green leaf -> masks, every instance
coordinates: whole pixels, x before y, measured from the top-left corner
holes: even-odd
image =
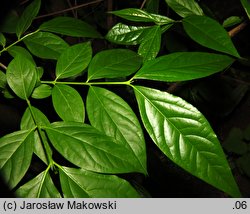
[[[85,42],[87,43],[82,43],[74,45],[64,51],[58,59],[56,67],[56,75],[57,79],[60,79],[74,76],[82,72],[88,65],[92,57],[92,50],[90,42]]]
[[[197,16],[193,15],[183,19],[183,25],[186,32],[194,41],[205,47],[221,52],[229,54],[236,57],[240,57],[226,30],[219,23],[213,19],[205,16]]]
[[[128,145],[119,143],[113,138],[108,136],[89,125],[75,122],[58,122],[53,124],[49,127],[45,127],[46,131],[51,142],[58,152],[62,154],[65,158],[77,166],[94,172],[107,173],[121,173],[136,172],[142,170],[136,165],[137,160]]]
[[[20,46],[16,46],[16,45],[8,49],[8,53],[13,57],[15,58],[16,56],[21,55],[22,55],[28,59],[34,64],[35,64],[35,62],[31,54],[24,48]]]
[[[11,10],[9,13],[8,12],[2,21],[1,19],[0,32],[5,33],[16,33],[16,27],[20,17],[18,15],[16,11],[15,10]]]
[[[232,16],[224,20],[223,25],[224,29],[225,28],[231,27],[242,22],[243,20],[243,19],[237,16]]]
[[[52,90],[51,86],[45,84],[41,84],[41,85],[35,88],[31,96],[32,98],[37,99],[41,99],[46,98],[50,96],[52,92],[51,92]]]
[[[7,83],[6,74],[0,70],[0,88],[4,88],[3,89],[6,87]]]
[[[55,85],[52,90],[52,97],[53,105],[57,113],[63,121],[71,121],[80,122],[84,123],[85,115],[85,111],[84,104],[82,98],[78,92],[73,88],[69,86],[65,85]]]
[[[39,28],[40,30],[52,32],[75,37],[83,37],[96,38],[100,38],[102,37],[92,26],[81,20],[70,17],[57,17],[55,18],[50,20],[42,24]]]
[[[2,34],[4,33],[0,33],[0,45],[4,47],[5,47],[6,43],[6,39],[4,35]]]
[[[38,32],[28,37],[23,40],[25,44],[31,53],[36,56],[41,58],[48,59],[58,59],[62,52],[68,48],[69,48],[69,45],[62,39],[58,36],[48,32]]]
[[[10,134],[6,135],[0,139],[0,169],[1,174],[4,178],[8,185],[11,189],[15,187],[20,181],[23,177],[27,171],[30,165],[33,152],[34,129],[27,130],[17,131]]]
[[[250,125],[249,125],[244,129],[243,136],[245,140],[250,141]]]
[[[195,108],[183,100],[168,93],[157,90],[139,86],[134,86],[134,89],[139,108],[140,114],[144,125],[147,131],[154,142],[162,151],[165,155],[175,163],[190,173],[234,197],[240,197],[240,193],[232,174],[220,144],[217,138],[205,117]]]
[[[22,186],[15,192],[18,197],[23,198],[60,198],[61,196],[54,184],[49,174],[48,170],[44,171],[34,178]]]
[[[116,11],[112,11],[111,13],[115,15],[131,21],[140,22],[155,22],[155,23],[160,25],[173,23],[175,21],[167,17],[156,14],[151,14],[147,12],[140,9],[134,8],[127,8],[129,9],[124,9]]]
[[[101,78],[107,78],[124,77],[129,75],[137,71],[140,67],[142,63],[142,60],[140,56],[136,53],[128,49],[111,49],[113,50],[108,50],[102,51],[96,54],[93,58],[89,66],[88,71],[88,80],[98,79]]]
[[[146,35],[148,31],[151,27],[146,27],[148,26],[143,27],[139,26],[131,26],[120,23],[118,23],[110,30],[106,36],[106,39],[110,41],[111,42],[124,45],[133,45],[140,44],[143,40],[144,36]]]
[[[137,79],[147,79],[152,80],[165,81],[169,82],[190,80],[205,77],[223,70],[229,66],[233,63],[234,59],[228,56],[224,55],[210,53],[194,52],[178,52],[159,57],[146,63],[136,74],[134,78]]]
[[[241,0],[241,3],[244,8],[249,19],[250,19],[250,2],[247,0]]]
[[[21,16],[17,23],[16,29],[16,33],[18,38],[19,39],[24,32],[31,26],[32,22],[37,15],[39,11],[41,3],[41,0],[34,0],[24,11]]]
[[[35,86],[37,78],[37,74],[35,65],[23,55],[19,55],[13,59],[8,66],[6,75],[8,84],[15,94],[22,99],[27,100],[31,94]]]
[[[90,87],[87,97],[87,107],[86,105],[88,115],[91,125],[107,135],[116,139],[118,143],[122,145],[127,144],[135,160],[134,165],[138,167],[139,171],[145,174],[147,173],[146,164],[146,151],[144,137],[140,124],[136,116],[133,111],[127,103],[121,98],[115,94],[105,89],[97,87]]]
[[[146,11],[152,13],[158,13],[159,11],[159,0],[147,0],[146,3]]]
[[[60,176],[60,180],[64,197],[69,198],[89,198],[87,197],[96,198],[132,198],[139,197],[139,195],[133,187],[125,180],[118,177],[114,175],[106,175],[95,173],[81,169],[77,169],[65,167],[61,167],[59,170]]]
[[[250,177],[250,167],[249,169],[250,161],[250,154],[248,153],[238,158],[236,161],[237,166],[249,177]]]
[[[203,12],[201,8],[197,3],[195,0],[165,0],[169,7],[173,10],[179,15],[182,17],[186,17],[192,15],[203,15]]]
[[[46,116],[38,109],[32,106],[31,109],[28,107],[24,113],[22,117],[20,126],[21,130],[31,129],[36,127],[36,123],[39,126],[48,126],[50,123]],[[41,138],[37,130],[34,133],[34,152],[44,163],[48,165],[47,155],[46,154],[42,143],[40,138]],[[32,114],[33,114],[35,118],[36,122],[35,122],[33,117]],[[43,136],[45,138],[44,132],[43,134],[42,132]],[[50,153],[52,153],[51,150]],[[32,109],[32,113],[31,112]]]
[[[144,62],[149,61],[155,58],[157,55],[160,49],[161,43],[161,28],[158,26],[153,26],[148,33],[144,38],[143,42],[140,45],[138,50],[138,54],[142,56],[143,56],[143,58]]]

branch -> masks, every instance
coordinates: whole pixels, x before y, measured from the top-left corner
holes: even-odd
[[[144,9],[143,8],[145,5],[147,1],[148,0],[144,0],[141,5],[140,9]]]
[[[7,67],[3,64],[0,62],[0,67],[1,67],[5,70],[7,70]]]
[[[232,38],[233,37],[241,31],[248,25],[247,21],[245,21],[243,22],[228,32],[229,36]]]

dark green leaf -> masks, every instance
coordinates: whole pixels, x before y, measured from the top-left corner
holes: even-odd
[[[124,77],[129,75],[137,71],[140,67],[142,63],[142,60],[140,56],[136,53],[130,50],[126,49],[111,49],[113,50],[108,50],[102,51],[96,54],[93,58],[89,66],[88,71],[88,80],[91,80],[101,78],[107,78]]]
[[[49,97],[51,94],[52,89],[51,86],[45,84],[41,84],[41,85],[35,88],[31,96],[32,98],[37,99],[41,99]]]
[[[137,160],[128,145],[119,143],[113,138],[106,135],[93,127],[86,124],[79,123],[73,122],[58,122],[52,124],[51,127],[46,127],[46,131],[50,140],[57,151],[61,153],[65,158],[74,164],[84,169],[96,172],[107,173],[121,173],[136,172],[141,169],[136,166]]]
[[[114,43],[126,45],[134,45],[138,44],[142,42],[144,37],[147,33],[150,28],[151,27],[131,26],[120,23],[118,23],[110,30],[106,36],[106,39]]]
[[[34,129],[30,129],[28,130],[17,131],[10,134],[6,135],[0,139],[0,164],[1,174],[4,178],[10,188],[14,188],[19,182],[23,177],[27,171],[30,165],[33,152],[34,134]]]
[[[157,55],[160,49],[161,43],[161,28],[158,26],[153,26],[148,33],[144,38],[143,42],[140,45],[138,50],[138,54],[142,56],[143,56],[143,58],[144,62],[149,61],[155,58]]]
[[[194,14],[197,15],[203,15],[203,12],[201,8],[197,3],[195,0],[165,0],[168,5],[172,9],[179,15],[182,17],[186,17]]]
[[[57,33],[70,36],[79,37],[99,38],[103,37],[92,27],[92,26],[81,20],[69,17],[57,17],[53,19],[46,22],[41,25],[39,29],[43,30],[44,31],[49,31],[55,33]]]
[[[175,163],[192,174],[234,197],[240,197],[240,193],[232,174],[220,144],[217,138],[205,117],[195,108],[183,100],[168,93],[153,89],[138,86],[134,86],[134,89],[140,112],[141,117],[144,125],[151,138],[167,157],[171,159]]]
[[[229,54],[236,57],[240,57],[226,30],[219,23],[213,19],[205,16],[199,16],[193,15],[183,19],[183,25],[186,32],[192,39],[201,45],[214,50],[225,53]]]
[[[159,0],[147,0],[146,3],[146,11],[152,13],[156,13],[156,15],[159,11]]]
[[[250,177],[250,167],[249,169],[250,161],[250,154],[248,153],[238,158],[236,162],[238,167],[249,177]]]
[[[244,139],[248,141],[250,141],[250,125],[249,125],[244,129],[243,136],[244,134]]]
[[[131,21],[140,22],[155,22],[155,23],[160,25],[165,24],[169,24],[174,22],[175,21],[167,17],[156,14],[151,14],[147,12],[140,9],[134,8],[127,8],[129,9],[123,9],[118,11],[114,11],[110,12],[113,13],[115,15]]]
[[[1,33],[0,34],[0,45],[4,47],[5,47],[6,43],[6,39],[4,35]]]
[[[62,120],[67,121],[71,121],[80,122],[84,123],[85,115],[85,110],[83,101],[79,93],[73,88],[67,85],[55,85],[53,89],[52,90],[52,97],[53,105],[58,115],[59,115]]]
[[[20,38],[23,33],[29,28],[32,23],[33,20],[37,15],[39,11],[41,3],[41,0],[35,0],[29,5],[28,5],[26,9],[25,9],[17,23],[16,30],[17,37]]]
[[[59,168],[60,180],[64,197],[69,198],[89,198],[87,197],[95,198],[132,198],[139,197],[139,195],[133,187],[125,180],[118,177],[114,175],[106,175],[95,173],[81,169],[77,169],[64,167]]]
[[[141,128],[140,124],[136,116],[130,107],[125,101],[115,94],[105,89],[97,87],[90,87],[87,97],[87,109],[88,117],[92,126],[96,128],[107,135],[116,139],[118,143],[122,145],[126,144],[129,148],[135,159],[134,166],[138,167],[138,171],[142,172],[145,174],[147,173],[146,164],[146,152],[144,139],[143,132]]]
[[[50,176],[48,170],[44,171],[34,178],[22,186],[16,191],[16,195],[19,197],[24,198],[59,198],[61,197]]]
[[[16,27],[20,17],[18,15],[16,11],[15,10],[11,10],[10,12],[6,14],[5,18],[2,20],[1,21],[0,28],[0,32],[5,33],[16,33]]]
[[[60,37],[48,32],[40,32],[28,37],[23,40],[25,44],[31,53],[36,56],[41,58],[48,59],[58,59],[62,52],[68,48],[69,48],[69,45],[62,39]]]
[[[3,89],[6,87],[7,83],[6,74],[0,70],[0,88],[4,88]]]
[[[16,46],[16,45],[8,49],[8,53],[13,57],[15,57],[19,55],[22,55],[28,59],[34,64],[35,64],[35,62],[31,54],[24,48],[20,46]]]
[[[229,66],[233,63],[234,59],[228,56],[210,53],[194,52],[180,52],[162,56],[148,62],[136,73],[135,78],[138,79],[144,79],[164,81],[170,82],[177,81],[182,81],[195,79],[205,77],[223,70]]]
[[[242,22],[243,20],[243,19],[237,16],[232,16],[230,17],[225,20],[224,19],[223,26],[224,28],[231,27]]]
[[[250,2],[247,0],[241,0],[241,3],[244,8],[249,19],[250,19]]]
[[[13,59],[8,66],[6,75],[8,84],[13,91],[14,91],[16,95],[22,99],[27,100],[31,94],[35,86],[37,78],[37,74],[35,65],[23,55],[19,55]]]
[[[74,45],[64,51],[58,59],[56,67],[56,75],[57,79],[60,79],[74,76],[82,72],[88,65],[91,59],[92,55],[92,50],[90,42],[85,42],[87,43],[82,43]]]

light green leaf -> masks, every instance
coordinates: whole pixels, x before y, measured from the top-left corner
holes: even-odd
[[[250,19],[250,2],[247,0],[241,0],[241,3],[244,8],[249,19]]]
[[[28,59],[34,64],[35,64],[35,62],[31,54],[24,48],[20,46],[16,46],[16,45],[8,49],[8,53],[13,57],[15,58],[16,56],[21,55],[22,55]]]
[[[137,79],[147,79],[152,80],[165,81],[169,82],[190,80],[205,77],[223,70],[229,66],[233,63],[234,59],[228,56],[224,55],[210,53],[194,52],[178,52],[159,57],[146,63],[136,74],[134,78]]]
[[[11,189],[15,187],[20,181],[23,177],[27,171],[30,165],[33,152],[34,136],[34,129],[27,130],[17,131],[10,134],[6,135],[0,139],[0,171],[6,182]]]
[[[140,112],[143,123],[147,131],[154,142],[169,159],[187,171],[210,184],[234,197],[239,197],[241,195],[233,177],[229,166],[220,144],[216,136],[205,117],[195,108],[183,100],[168,93],[157,90],[139,86],[134,86],[134,89]]]
[[[65,158],[77,166],[90,171],[104,173],[120,173],[137,172],[141,170],[136,164],[137,160],[128,145],[119,143],[113,138],[108,136],[89,125],[75,122],[58,122],[53,124],[49,127],[45,128],[49,138],[51,142],[58,152],[62,154]]]
[[[31,94],[35,86],[37,78],[37,74],[35,65],[28,59],[24,56],[23,55],[19,55],[13,59],[8,66],[6,74],[8,84],[15,94],[22,99],[27,100]]]
[[[84,123],[85,115],[85,110],[83,101],[79,93],[73,88],[67,85],[55,85],[53,89],[52,90],[52,97],[53,105],[58,115],[59,115],[62,120],[67,121],[71,121],[80,122]]]
[[[205,47],[221,52],[226,53],[239,58],[240,56],[238,53],[227,32],[218,22],[211,18],[204,16],[197,16],[193,15],[183,19],[183,25],[186,32],[194,41]]]
[[[48,126],[50,123],[46,116],[38,109],[32,106],[31,108],[32,112],[31,114],[31,112],[29,106],[26,110],[23,115],[21,120],[20,127],[22,130],[31,129],[36,127],[36,123],[39,126]],[[48,162],[46,152],[45,152],[43,144],[41,140],[41,136],[39,134],[37,130],[34,133],[34,152],[44,163],[48,165]],[[44,139],[46,139],[45,133],[42,131],[39,133],[42,134]],[[32,114],[33,114],[35,118],[36,122],[35,122],[33,117]],[[52,154],[52,151],[50,151],[50,154]]]
[[[54,184],[49,174],[48,170],[44,171],[34,178],[22,186],[15,192],[18,197],[23,198],[60,198],[61,196]]]
[[[60,180],[64,197],[69,198],[89,198],[87,197],[94,198],[132,198],[139,197],[139,195],[133,187],[125,180],[118,177],[114,175],[106,175],[95,173],[81,169],[77,169],[65,167],[61,167],[59,170],[60,176]]]
[[[148,26],[143,27],[139,26],[131,26],[120,23],[118,23],[110,30],[106,36],[106,39],[110,41],[111,42],[124,45],[133,45],[140,44],[143,40],[144,36],[146,35],[148,31],[151,27],[146,27]]]
[[[23,40],[25,44],[31,53],[36,56],[41,58],[48,59],[58,59],[62,52],[68,48],[69,48],[69,45],[62,39],[58,36],[48,32],[38,32],[28,37]]]
[[[153,26],[148,33],[144,38],[143,42],[140,45],[138,50],[138,54],[142,56],[143,56],[143,58],[144,62],[149,61],[155,58],[157,55],[160,49],[161,43],[161,28],[158,26]]]
[[[224,20],[223,25],[224,29],[225,28],[231,27],[242,22],[243,20],[243,19],[237,16],[232,16]]]
[[[102,37],[92,26],[85,22],[79,19],[77,19],[70,17],[57,17],[55,18],[50,20],[42,24],[39,28],[40,30],[52,32],[75,37],[83,37],[96,38],[100,38]]]
[[[51,92],[52,90],[51,86],[45,84],[41,84],[41,85],[35,88],[31,96],[32,98],[37,99],[41,99],[46,98],[50,96],[52,92]]]
[[[3,33],[0,33],[0,45],[3,47],[5,47],[6,43],[6,39]]]
[[[87,43],[82,43],[74,45],[64,51],[58,59],[56,67],[56,73],[57,79],[60,79],[74,76],[82,72],[88,65],[92,57],[92,50],[90,42],[85,42]]]
[[[126,144],[131,151],[131,154],[133,154],[135,160],[134,165],[138,167],[139,170],[145,174],[147,173],[146,164],[146,151],[144,137],[140,124],[136,116],[130,106],[121,98],[112,92],[102,88],[96,87],[90,87],[87,97],[87,107],[86,105],[88,115],[91,125],[107,135],[116,139],[118,144],[119,143],[122,145]]]
[[[93,58],[89,66],[88,71],[88,80],[91,80],[101,78],[107,78],[124,77],[129,75],[137,71],[140,67],[142,63],[142,60],[140,56],[136,53],[130,50],[126,49],[111,49],[113,50],[108,50],[102,51],[96,54]]]
[[[0,70],[0,88],[4,88],[3,89],[6,87],[7,83],[6,74]]]
[[[169,7],[175,11],[176,13],[182,17],[186,17],[192,15],[203,15],[203,12],[201,8],[197,3],[195,0],[165,0]]]
[[[140,22],[155,22],[155,23],[160,25],[173,23],[175,21],[165,16],[163,16],[156,14],[152,14],[147,12],[140,9],[134,8],[129,8],[116,11],[114,11],[110,12],[115,15],[131,21]]]
[[[26,9],[25,9],[17,23],[16,29],[16,33],[18,38],[19,39],[24,32],[29,28],[32,23],[33,20],[37,15],[39,11],[41,3],[41,0],[35,0],[29,5],[28,5]]]

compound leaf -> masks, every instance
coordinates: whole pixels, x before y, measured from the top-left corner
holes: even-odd
[[[133,187],[125,180],[118,177],[114,175],[105,175],[92,172],[81,169],[77,169],[65,167],[59,168],[60,180],[64,197],[69,198],[89,198],[87,197],[94,198],[132,198],[139,197],[139,195]]]
[[[91,125],[107,135],[112,137],[116,139],[121,145],[128,145],[131,152],[135,159],[134,164],[139,170],[145,174],[147,173],[146,166],[146,151],[144,138],[142,129],[138,120],[136,116],[128,104],[124,100],[114,93],[102,88],[96,87],[90,87],[87,97],[87,107],[86,105],[88,115]]]
[[[85,117],[85,111],[84,104],[82,98],[78,92],[73,88],[67,85],[55,85],[52,90],[52,97],[53,105],[57,113],[60,117],[62,119],[65,121],[69,121],[82,122],[83,124]]]
[[[130,50],[126,49],[111,49],[113,50],[108,50],[102,51],[96,54],[93,58],[89,66],[88,71],[88,80],[91,80],[101,78],[107,78],[124,77],[129,75],[137,71],[140,67],[142,63],[142,60],[140,56],[136,53]]]
[[[232,174],[224,153],[216,136],[205,117],[195,108],[180,98],[164,92],[154,89],[138,86],[134,86],[134,89],[140,112],[141,117],[144,125],[151,138],[167,157],[187,171],[210,184],[234,197],[240,197],[240,193]]]

